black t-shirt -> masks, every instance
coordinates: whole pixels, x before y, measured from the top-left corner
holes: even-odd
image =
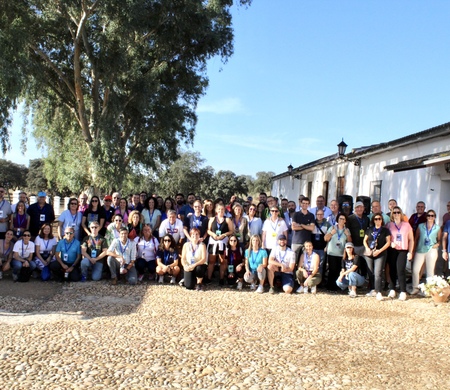
[[[302,244],[306,241],[311,241],[311,231],[304,229],[299,231],[292,230],[293,235],[292,236],[292,244]],[[309,225],[315,223],[315,216],[308,211],[306,215],[299,211],[294,213],[293,222],[300,224]]]
[[[207,223],[205,226],[204,221],[209,219],[205,215],[201,215],[198,217],[195,216],[195,214],[191,214],[189,217],[185,217],[183,223],[184,227],[187,228],[187,229],[189,233],[192,228],[198,228],[200,231],[200,237],[203,237],[207,229]]]
[[[365,233],[369,225],[369,218],[365,215],[362,216],[362,218],[357,217],[357,215],[353,214],[347,218],[347,222],[346,226],[349,230],[351,235],[354,246],[363,246],[363,242]],[[362,229],[362,234],[361,232]]]
[[[375,227],[370,227],[367,229],[365,234],[368,236],[368,242],[369,248],[373,249],[373,250],[377,249],[381,249],[386,243],[386,240],[389,235],[390,237],[390,231],[386,228],[383,226],[379,228],[381,229],[375,229]]]
[[[353,259],[352,260],[348,259],[344,260],[344,258],[341,263],[341,268],[347,271],[353,267],[353,266],[357,266],[357,268],[355,272],[360,273],[360,259],[358,255],[355,255]]]

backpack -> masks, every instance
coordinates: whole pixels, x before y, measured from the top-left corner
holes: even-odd
[[[32,272],[30,267],[22,267],[19,272],[17,281],[20,282],[28,282],[30,279]]]

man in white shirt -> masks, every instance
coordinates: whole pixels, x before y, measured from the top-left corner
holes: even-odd
[[[159,237],[163,238],[162,237],[167,234],[171,234],[177,244],[181,244],[183,239],[185,238],[184,229],[183,224],[181,220],[177,219],[177,213],[173,210],[168,210],[168,218],[164,220],[161,224],[159,228]]]
[[[283,234],[278,236],[278,244],[271,252],[269,258],[267,270],[268,270],[268,279],[270,286],[269,293],[273,294],[275,293],[274,284],[274,280],[275,276],[281,276],[282,285],[283,291],[287,294],[292,293],[294,285],[293,273],[295,266],[295,253],[291,249],[287,247],[287,237]]]
[[[325,204],[325,200],[324,196],[320,195],[316,198],[316,207],[308,209],[315,216],[317,212],[317,210],[323,210],[324,212],[324,218],[327,219],[332,213],[331,209],[326,206]]]

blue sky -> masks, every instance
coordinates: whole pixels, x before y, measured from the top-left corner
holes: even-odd
[[[225,65],[216,57],[209,62],[208,73],[210,85],[198,108],[199,119],[193,148],[216,170],[231,170],[238,174],[254,174],[259,171],[284,172],[290,163],[295,167],[336,152],[342,137],[349,146],[347,152],[352,148],[384,142],[449,122],[450,91],[450,1],[382,0],[276,0],[254,0],[249,9],[233,7],[235,38],[235,53]],[[18,152],[19,136],[15,126],[13,137],[13,150],[4,157],[25,164],[29,158],[37,157],[33,141],[29,141],[28,148],[34,152],[24,157]]]

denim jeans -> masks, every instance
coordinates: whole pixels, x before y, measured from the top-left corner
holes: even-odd
[[[87,278],[88,272],[90,268],[92,271],[92,279],[93,281],[97,281],[101,279],[102,277],[103,264],[102,260],[100,260],[93,264],[90,262],[88,258],[84,258],[81,262],[81,273],[83,276]]]
[[[371,288],[377,292],[381,292],[382,288],[382,282],[383,274],[385,267],[387,251],[383,251],[381,255],[375,258],[371,256],[364,256],[367,266]]]
[[[107,262],[110,269],[111,274],[111,278],[117,278],[120,269],[120,265],[119,261],[115,258],[111,256],[108,256]],[[126,277],[127,280],[130,285],[135,285],[137,282],[137,274],[135,266],[134,265],[131,269],[127,270]]]
[[[339,282],[339,280],[336,280],[336,282],[337,286],[343,290],[344,290],[350,286],[361,286],[365,283],[365,278],[361,275],[356,272],[350,272],[349,274],[342,278],[342,282]]]
[[[11,265],[13,269],[13,273],[16,275],[18,275],[20,271],[20,270],[23,266],[23,264],[21,261],[13,259],[11,262]],[[31,271],[34,271],[36,268],[37,267],[35,262],[33,260],[28,262],[30,263],[29,264]]]

